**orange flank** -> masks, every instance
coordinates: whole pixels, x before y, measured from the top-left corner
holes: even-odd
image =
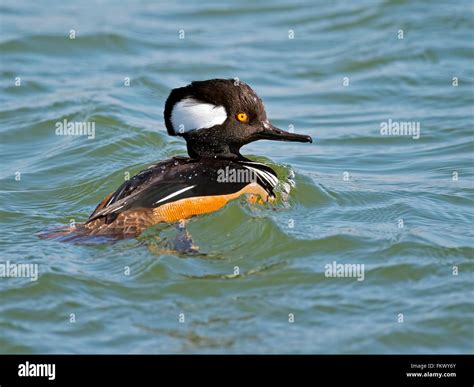
[[[211,213],[220,209],[226,205],[229,201],[237,198],[245,194],[250,194],[249,199],[251,203],[259,203],[263,200],[268,201],[268,194],[262,187],[255,183],[253,183],[248,185],[241,190],[231,194],[224,195],[206,196],[187,198],[170,203],[165,204],[152,210],[154,214],[159,220],[157,221],[173,222],[183,220],[196,215]]]

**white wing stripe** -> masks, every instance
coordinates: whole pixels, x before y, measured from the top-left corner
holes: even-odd
[[[114,213],[112,212],[115,212],[123,207],[125,207],[123,206],[127,203],[124,202],[123,204],[117,207],[110,211],[110,212]]]
[[[275,183],[273,184],[278,184],[279,181],[277,177],[271,173],[267,171],[263,170],[257,168],[256,171],[259,175],[264,174],[272,181]],[[262,165],[264,165],[258,162],[246,161],[244,166],[248,168],[252,169],[254,168],[246,164]]]
[[[278,180],[274,175],[269,173],[265,171],[260,170],[256,168],[252,167],[246,165],[245,167],[251,170],[261,177],[262,178],[273,187],[274,187],[278,184]]]
[[[271,183],[276,186],[278,183],[278,179],[272,174],[266,171],[259,170],[259,172],[269,180],[270,180]]]
[[[260,170],[257,169],[252,167],[246,167],[251,170],[262,178],[268,183],[271,185],[273,185],[273,184],[272,180],[268,178],[268,176]]]
[[[155,202],[154,203],[154,204],[158,204],[159,203],[167,200],[182,193],[195,187],[197,186],[195,185],[191,186],[190,186],[177,191]]]

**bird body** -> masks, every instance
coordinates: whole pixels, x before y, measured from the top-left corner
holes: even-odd
[[[82,235],[104,235],[119,238],[135,237],[151,226],[163,222],[171,223],[219,210],[232,200],[247,194],[252,201],[272,201],[275,197],[274,190],[278,183],[278,177],[273,169],[263,164],[251,161],[240,154],[240,148],[250,142],[262,139],[305,142],[312,142],[311,137],[283,131],[275,127],[268,121],[262,101],[247,84],[233,80],[215,79],[206,81],[194,82],[188,86],[172,90],[166,102],[164,112],[165,124],[169,135],[182,137],[186,140],[189,157],[175,157],[150,166],[122,184],[116,191],[106,196],[96,208],[85,223],[77,225],[74,229],[63,229],[48,233],[46,237],[74,233]]]

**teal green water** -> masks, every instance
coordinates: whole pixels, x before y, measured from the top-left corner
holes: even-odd
[[[93,1],[72,2],[3,0],[0,6],[0,156],[0,263],[38,263],[39,279],[0,278],[0,353],[465,353],[474,350],[473,226],[473,2],[416,1],[298,2],[287,0],[268,2],[235,1],[224,4],[207,0],[177,3]],[[188,229],[203,255],[178,255],[164,249],[177,232],[173,227],[160,227],[141,238],[110,244],[77,245],[37,239],[38,231],[86,219],[97,203],[122,183],[127,172],[132,175],[153,162],[185,153],[184,142],[165,134],[162,109],[170,89],[199,79],[238,77],[251,85],[266,103],[268,115],[276,125],[314,136],[314,144],[258,142],[246,147],[243,152],[276,167],[282,180],[295,180],[287,202],[256,208],[238,200],[217,213],[191,220]],[[55,136],[55,123],[63,120],[96,122],[95,138]],[[365,265],[364,280],[326,277],[325,265],[333,263]],[[420,136],[381,136],[381,125],[389,120],[420,123]],[[71,28],[76,31],[76,39],[68,38]],[[124,77],[130,77],[130,87],[124,87]],[[21,86],[15,86],[15,77],[21,77]]]

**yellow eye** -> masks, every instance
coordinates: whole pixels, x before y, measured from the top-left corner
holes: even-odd
[[[248,117],[246,113],[238,113],[236,117],[237,117],[238,121],[246,123],[247,121],[248,123]]]

